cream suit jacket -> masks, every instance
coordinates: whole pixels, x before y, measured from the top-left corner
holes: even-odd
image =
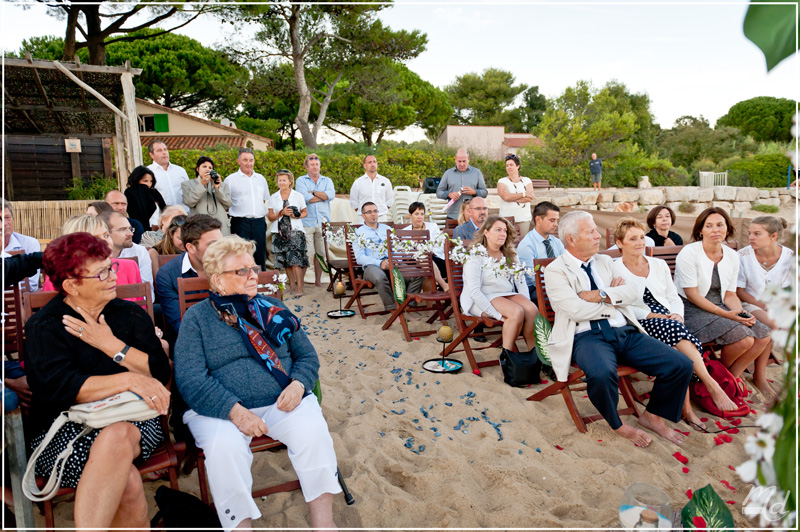
[[[596,280],[600,278],[605,285],[605,290],[613,304],[587,302],[579,297],[577,293],[591,290],[587,277],[580,267],[580,261],[571,255],[571,261],[564,258],[569,252],[567,251],[545,267],[544,274],[546,290],[555,314],[554,325],[548,341],[548,353],[558,380],[567,381],[572,358],[575,331],[579,322],[601,319],[610,319],[614,317],[614,307],[621,311],[629,323],[637,327],[642,333],[646,334],[628,306],[636,301],[638,296],[636,288],[629,284],[616,287],[610,287],[613,278],[622,276],[619,265],[606,255],[595,255],[591,270]]]

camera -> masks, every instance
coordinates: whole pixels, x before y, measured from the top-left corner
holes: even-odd
[[[295,206],[290,206],[290,208],[292,211],[293,215],[295,218],[299,218],[301,214],[300,215],[300,210]]]
[[[217,185],[220,181],[220,176],[216,171],[212,169],[208,173],[210,177],[214,182]]]
[[[752,317],[752,315],[746,311],[742,310],[741,312],[737,313],[737,316],[742,317],[740,318],[748,319]]]

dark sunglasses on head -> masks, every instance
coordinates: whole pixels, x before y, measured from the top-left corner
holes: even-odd
[[[178,219],[174,218],[170,223],[170,227],[179,227],[183,226],[186,222],[186,218]]]
[[[287,175],[291,172],[287,169],[279,169],[276,173],[276,175],[280,175],[282,174]]]
[[[510,154],[505,156],[505,161],[512,160],[513,160],[516,162],[518,160],[517,156],[513,155],[514,154]]]
[[[313,157],[309,157],[305,160],[319,160],[319,157],[314,156]]]

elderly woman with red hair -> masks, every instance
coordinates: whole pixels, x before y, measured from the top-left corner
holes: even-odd
[[[124,391],[134,392],[164,415],[169,407],[169,392],[165,387],[171,373],[169,361],[162,348],[150,318],[139,305],[116,298],[116,268],[110,259],[111,249],[105,241],[87,233],[72,233],[53,240],[43,254],[43,269],[60,293],[29,320],[26,327],[26,370],[32,394],[33,449],[39,445],[52,422],[72,405],[100,400]],[[133,462],[137,457],[148,458],[164,439],[158,417],[144,422],[117,422],[79,438],[65,466],[60,485],[76,488],[74,519],[75,528],[149,528],[148,511],[141,478]],[[36,474],[49,477],[56,457],[70,440],[81,431],[82,425],[66,422],[36,463]]]

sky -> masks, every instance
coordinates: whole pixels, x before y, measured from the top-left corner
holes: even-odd
[[[539,87],[539,92],[551,99],[580,80],[590,80],[597,89],[613,78],[625,84],[633,93],[647,92],[656,122],[669,129],[681,115],[705,116],[712,124],[735,103],[757,96],[772,96],[800,100],[800,54],[795,54],[768,73],[763,53],[743,35],[742,26],[748,3],[744,0],[724,2],[535,2],[441,2],[432,1],[398,2],[381,12],[380,18],[393,29],[420,30],[428,35],[427,51],[408,63],[409,68],[439,88],[452,83],[458,75],[494,67],[512,71],[517,82]],[[20,6],[0,1],[2,48],[17,51],[23,39],[43,35],[63,35],[65,23],[45,14],[42,4],[35,3],[25,10]],[[195,21],[178,31],[207,45],[226,45],[223,35],[231,30],[212,19]],[[405,141],[425,138],[419,130],[412,130],[398,136]],[[344,139],[332,134],[320,138],[324,142]]]

